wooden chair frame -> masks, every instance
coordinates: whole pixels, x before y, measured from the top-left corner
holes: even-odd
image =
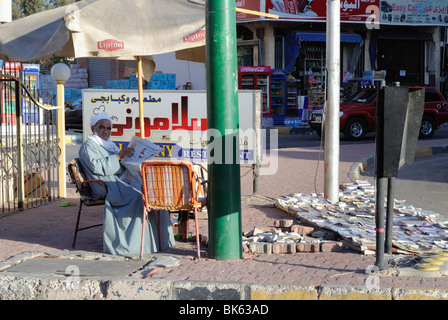
[[[102,223],[79,228],[79,224],[82,210],[82,206],[95,206],[104,205],[106,196],[108,191],[107,184],[103,180],[99,179],[95,179],[87,180],[84,171],[80,162],[78,158],[75,158],[68,163],[67,167],[67,171],[69,179],[71,183],[75,184],[76,188],[76,192],[80,194],[80,199],[75,230],[73,239],[72,248],[76,247],[75,246],[78,232],[84,230],[89,229],[94,227],[98,227],[103,225]],[[101,184],[105,188],[105,192],[104,196],[100,197],[93,197],[91,189],[90,183],[94,183]]]

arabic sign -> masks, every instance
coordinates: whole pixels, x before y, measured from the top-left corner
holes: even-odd
[[[264,12],[278,15],[280,20],[319,21],[325,22],[327,11],[326,1],[300,0],[262,0],[258,1],[240,0],[236,0],[236,6],[242,8]],[[341,0],[341,13],[340,17],[341,21],[360,22],[365,22],[368,17],[372,14],[368,6],[375,5],[378,7],[379,0]],[[251,15],[237,14],[237,20],[258,19],[264,19]]]
[[[300,0],[267,0],[267,8],[268,12],[277,14],[284,19],[295,19],[307,21],[326,21],[327,10],[326,1]],[[377,4],[380,0],[341,0],[340,3],[341,8],[340,15],[340,21],[361,22],[365,22],[370,15],[369,6]],[[281,2],[285,3],[282,7]]]
[[[386,1],[381,1],[380,12],[380,22],[383,24],[392,24],[397,25],[404,24],[444,25],[448,24],[448,4],[446,0],[390,0]]]
[[[207,159],[207,112],[206,91],[179,90],[169,91],[143,91],[144,107],[144,113],[145,137],[164,149],[158,156],[166,158],[188,159],[194,161],[203,161]],[[111,133],[111,141],[115,142],[119,147],[126,147],[134,135],[140,136],[139,103],[138,92],[134,90],[116,90],[84,89],[83,94],[83,126],[84,140],[91,134],[90,119],[93,115],[102,112],[108,113],[114,123]],[[240,152],[239,158],[241,162],[250,163],[255,160],[256,145],[255,126],[257,122],[261,125],[261,119],[256,120],[256,109],[261,110],[260,91],[244,90],[239,92],[238,100],[239,106]]]
[[[340,0],[340,20],[343,22],[365,23],[374,20],[384,24],[402,25],[406,24],[439,25],[448,25],[448,4],[446,0]],[[312,21],[317,21],[326,22],[327,11],[326,1],[308,0],[236,0],[236,6],[239,7],[278,15],[280,20]],[[237,14],[237,20],[245,20],[266,19],[263,17],[259,17],[251,15]]]
[[[252,0],[236,0],[235,4],[236,8],[241,8],[260,12],[264,12],[265,11],[261,6],[261,2],[265,2],[264,1]],[[250,20],[254,19],[258,19],[261,17],[259,16],[246,13],[237,12],[236,15],[236,20],[246,20],[250,19]]]

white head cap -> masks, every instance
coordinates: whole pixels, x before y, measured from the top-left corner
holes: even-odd
[[[105,119],[109,120],[109,121],[112,126],[112,123],[111,119],[107,113],[103,112],[102,112],[97,115],[92,116],[90,120],[90,126],[95,126],[96,123],[101,120]]]

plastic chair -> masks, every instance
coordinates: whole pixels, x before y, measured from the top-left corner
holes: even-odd
[[[75,158],[68,163],[67,168],[69,179],[72,184],[75,184],[77,192],[80,194],[80,200],[76,224],[72,246],[73,249],[75,246],[78,231],[89,229],[95,227],[101,226],[104,224],[97,224],[81,228],[79,228],[79,223],[83,205],[88,206],[97,206],[105,204],[105,199],[108,191],[107,184],[102,180],[98,179],[86,180],[85,173],[80,162],[78,158]],[[93,197],[90,185],[92,183],[98,183],[104,186],[105,190],[104,196],[100,197]]]
[[[199,194],[202,189],[202,185],[197,174],[193,169],[193,164],[186,162],[152,161],[144,161],[142,164],[142,176],[143,184],[142,188],[144,201],[146,209],[144,213],[144,221],[146,221],[146,213],[155,210],[167,210],[171,211],[186,210],[194,212],[197,252],[197,258],[200,259],[200,243],[198,225],[197,212],[203,205],[199,199]],[[145,224],[143,224],[140,259],[143,255],[143,249]],[[158,217],[159,226],[159,247],[161,244],[160,214]]]

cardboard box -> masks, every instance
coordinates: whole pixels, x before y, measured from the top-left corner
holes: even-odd
[[[44,198],[48,197],[48,189],[42,176],[40,173],[33,173],[31,174],[26,174],[24,179],[24,183],[25,197],[30,198]],[[17,176],[14,179],[14,191],[15,197],[18,197],[18,185]]]

